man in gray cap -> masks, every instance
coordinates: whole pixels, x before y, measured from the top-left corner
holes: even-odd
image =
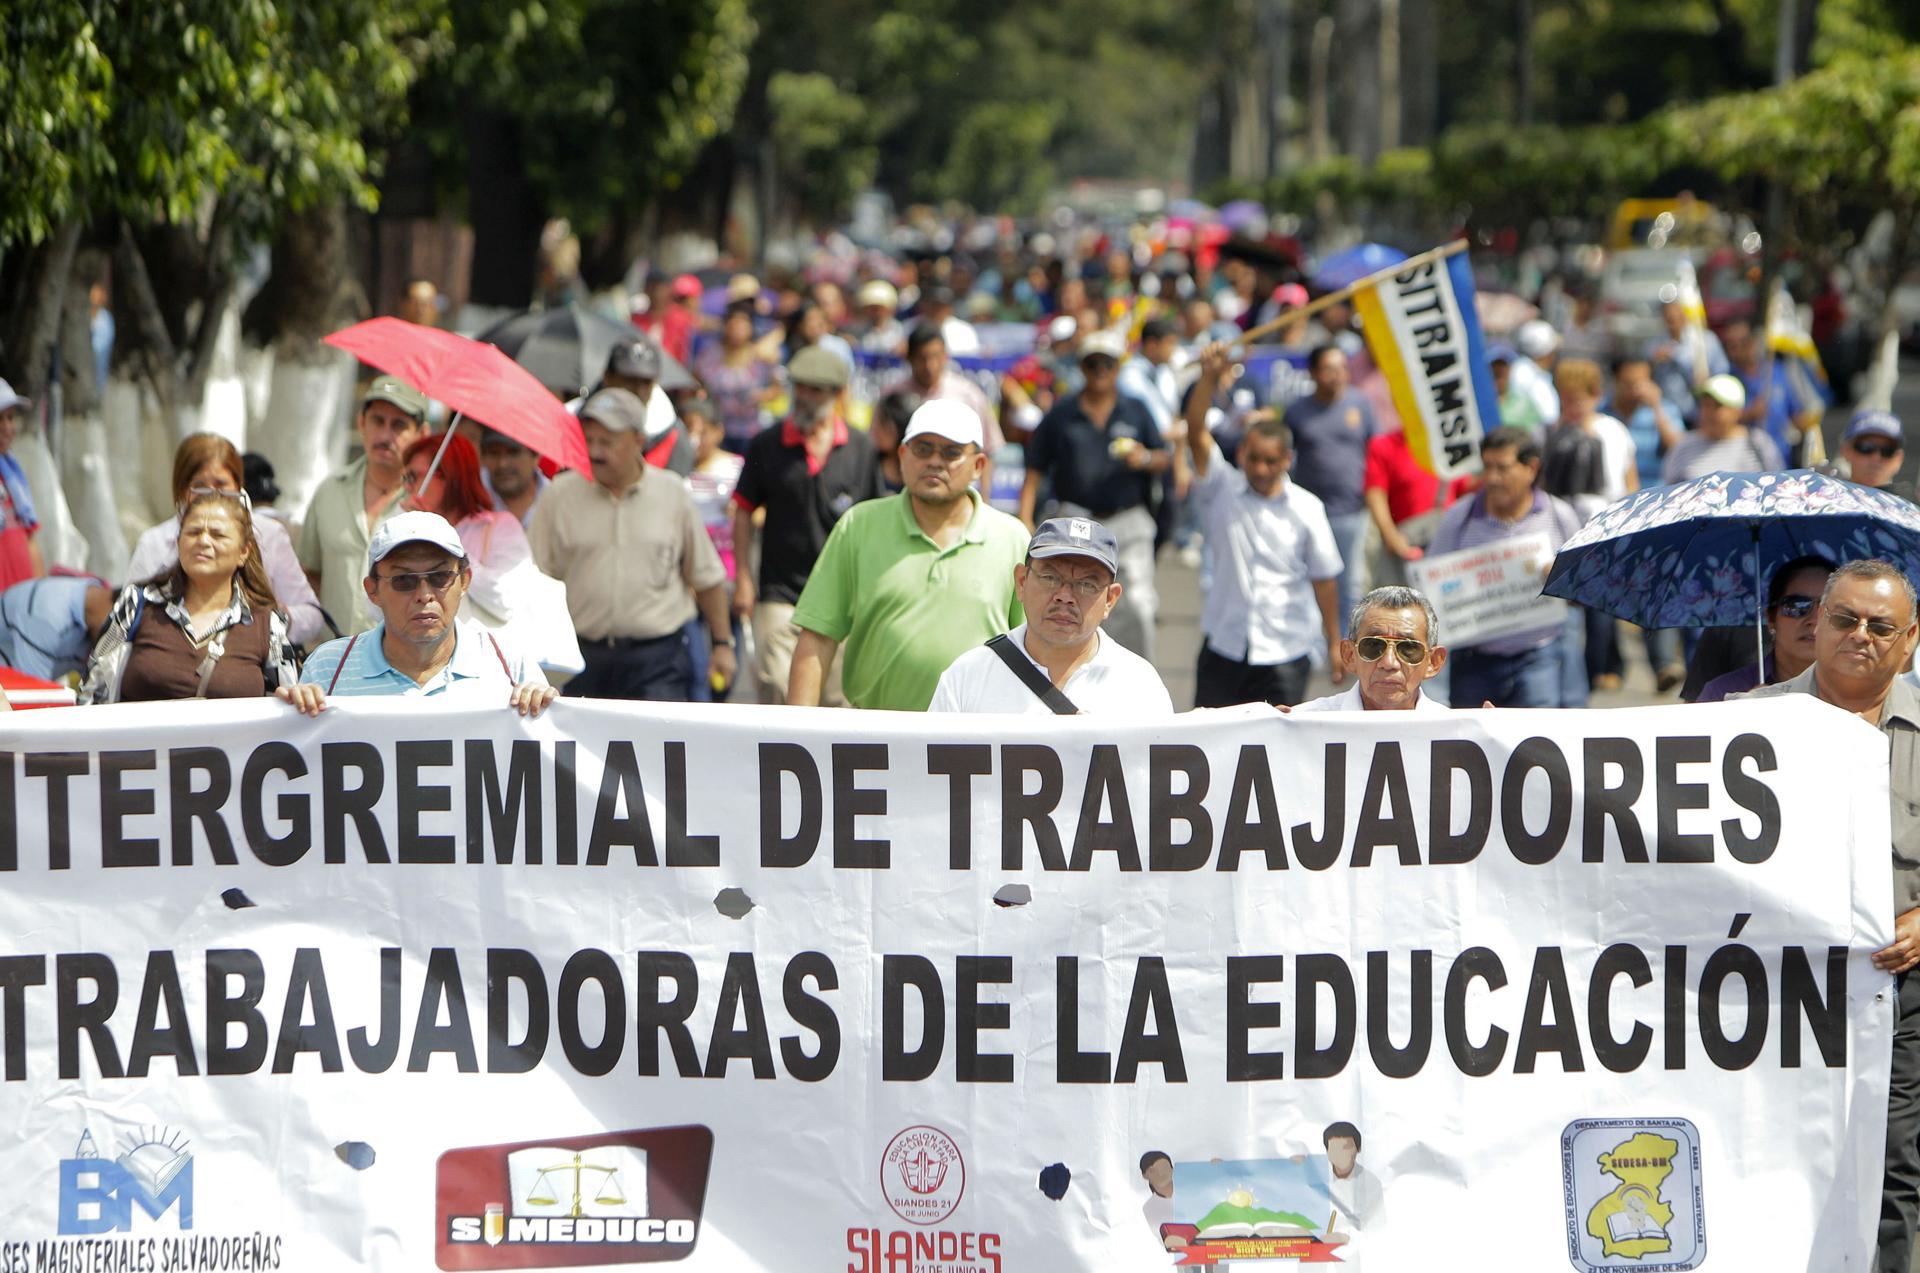
[[[1124,590],[1117,579],[1119,545],[1114,535],[1097,520],[1062,516],[1042,523],[1030,540],[1026,561],[1014,568],[1014,587],[1027,621],[1012,630],[960,655],[941,677],[928,710],[1039,715],[1092,713],[1097,714],[1170,715],[1173,710],[1168,692],[1152,664],[1099,632]]]
[[[749,442],[733,497],[733,541],[738,554],[754,543],[756,518],[761,521],[756,568],[738,569],[732,611],[753,624],[759,697],[762,703],[784,703],[799,631],[791,622],[794,608],[835,523],[854,504],[886,494],[878,457],[865,431],[850,430],[835,405],[849,377],[844,360],[818,345],[800,350],[788,365],[793,404],[791,416],[778,428],[765,430]],[[821,706],[845,706],[837,663],[822,689]]]
[[[586,668],[567,685],[568,695],[683,702],[691,698],[693,670],[688,626],[698,608],[711,634],[713,674],[721,686],[732,683],[735,666],[723,568],[682,477],[643,462],[646,407],[630,390],[617,388],[600,390],[583,404],[580,414],[593,476],[569,471],[556,478],[536,505],[527,533],[536,562],[545,573],[564,582]]]
[[[408,447],[425,434],[426,397],[397,376],[383,375],[374,379],[363,396],[355,427],[364,452],[360,458],[319,483],[303,519],[296,552],[326,612],[339,631],[350,635],[365,630],[374,620],[362,584],[367,572],[367,555],[372,532],[397,509],[406,490],[404,456]]]
[[[1864,409],[1855,413],[1845,429],[1840,448],[1841,455],[1847,462],[1850,479],[1857,484],[1877,489],[1889,488],[1899,474],[1904,460],[1902,422],[1888,410]]]
[[[636,337],[615,345],[610,351],[599,388],[619,388],[631,391],[645,406],[644,461],[653,467],[666,469],[684,477],[691,472],[696,448],[688,431],[679,420],[669,397],[660,387],[665,358],[659,348],[646,339]]]

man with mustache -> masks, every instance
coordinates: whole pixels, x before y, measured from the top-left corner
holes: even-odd
[[[367,558],[372,534],[386,518],[398,511],[405,488],[404,453],[425,432],[426,397],[397,376],[383,375],[374,379],[363,396],[355,427],[364,452],[361,458],[324,480],[315,491],[302,523],[296,553],[326,613],[340,632],[349,636],[370,628],[376,620],[361,584],[368,574]]]
[[[793,610],[834,525],[853,504],[887,494],[877,453],[865,431],[850,430],[837,409],[837,399],[848,378],[846,362],[827,350],[812,346],[797,353],[788,366],[793,398],[792,414],[779,428],[764,430],[749,443],[733,498],[733,543],[741,554],[754,542],[756,514],[762,519],[757,570],[738,570],[732,606],[734,615],[753,624],[760,703],[784,703],[798,631],[793,622]],[[829,669],[820,705],[844,706],[839,666]]]
[[[938,682],[929,710],[1037,715],[1094,713],[1098,714],[1171,715],[1173,710],[1168,692],[1151,663],[1102,634],[1099,628],[1118,602],[1123,590],[1116,577],[1119,551],[1116,537],[1099,522],[1084,518],[1056,518],[1042,523],[1029,543],[1025,562],[1013,568],[1015,592],[1028,618],[1025,623],[959,656]]]

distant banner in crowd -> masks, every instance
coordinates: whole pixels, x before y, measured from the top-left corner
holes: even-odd
[[[35,714],[0,726],[0,1173],[13,1183],[0,1222],[0,1268],[495,1270],[673,1261],[688,1269],[939,1273],[1319,1264],[1380,1269],[1695,1269],[1823,1270],[1866,1266],[1877,1216],[1893,984],[1867,957],[1890,938],[1886,750],[1879,732],[1809,698],[1631,711],[1286,718],[1261,708],[1134,724],[820,711],[559,704],[544,718],[356,700],[308,722],[272,704],[160,704]]]
[[[1410,582],[1431,600],[1439,617],[1443,645],[1464,646],[1512,634],[1557,626],[1565,615],[1565,601],[1541,595],[1541,587],[1555,554],[1546,534],[1534,534],[1424,558],[1407,564]]]
[[[1463,242],[1441,256],[1414,257],[1403,270],[1358,290],[1353,297],[1373,359],[1388,385],[1413,455],[1422,466],[1444,479],[1480,472],[1479,443],[1485,432],[1499,423],[1498,403],[1475,306],[1475,293],[1469,258]]]

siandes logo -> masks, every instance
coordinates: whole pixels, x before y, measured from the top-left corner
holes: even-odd
[[[915,1225],[937,1225],[953,1213],[964,1194],[966,1170],[962,1153],[953,1138],[938,1128],[922,1125],[901,1130],[888,1144],[881,1163],[882,1190],[890,1206],[901,1219]]]

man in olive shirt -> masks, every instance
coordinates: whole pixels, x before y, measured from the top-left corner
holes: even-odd
[[[1013,587],[1014,567],[1024,560],[1030,535],[1019,521],[990,507],[970,486],[985,466],[979,417],[960,402],[924,402],[911,418],[899,451],[904,490],[898,495],[853,505],[836,523],[800,597],[792,621],[801,629],[789,676],[788,703],[817,707],[828,668],[844,642],[843,686],[848,702],[861,708],[924,711],[942,674],[959,655],[1025,620]]]
[[[565,583],[569,608],[587,667],[564,690],[570,695],[663,701],[691,699],[693,670],[687,627],[698,605],[713,635],[712,669],[719,682],[730,683],[736,670],[723,567],[682,478],[643,462],[646,406],[628,389],[603,389],[587,400],[580,413],[593,475],[566,472],[554,480],[536,506],[526,534],[540,569]]]
[[[363,398],[355,426],[365,454],[325,480],[316,489],[303,520],[295,553],[318,595],[324,611],[341,634],[349,636],[370,628],[375,620],[363,590],[371,532],[398,509],[405,489],[404,453],[425,431],[426,397],[398,377],[384,375],[373,380]]]
[[[1806,692],[1878,726],[1889,740],[1895,942],[1872,956],[1876,967],[1897,975],[1897,1001],[1877,1266],[1881,1273],[1909,1273],[1920,1210],[1920,967],[1920,803],[1920,692],[1900,674],[1911,664],[1920,633],[1913,585],[1899,569],[1883,560],[1853,560],[1830,574],[1819,604],[1814,664],[1799,676],[1735,697],[1762,698]]]

